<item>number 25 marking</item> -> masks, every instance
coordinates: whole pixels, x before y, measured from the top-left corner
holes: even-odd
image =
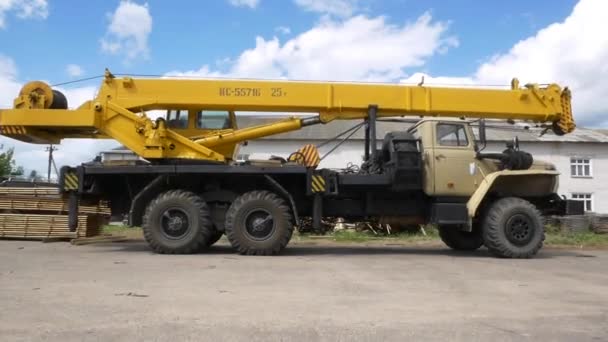
[[[274,97],[281,97],[286,95],[287,94],[283,92],[282,88],[271,88],[271,96]]]

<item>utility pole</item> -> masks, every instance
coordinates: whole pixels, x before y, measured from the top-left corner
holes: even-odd
[[[50,184],[51,180],[51,167],[53,163],[54,165],[53,155],[53,151],[57,150],[58,149],[51,144],[46,149],[46,150],[48,153],[48,163],[47,180]]]

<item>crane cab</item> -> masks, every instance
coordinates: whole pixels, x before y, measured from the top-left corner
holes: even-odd
[[[165,118],[167,127],[188,138],[193,139],[200,139],[208,136],[231,133],[237,129],[236,117],[234,111],[220,110],[192,109],[169,109],[166,113]],[[233,159],[234,154],[237,149],[238,144],[225,144],[227,145],[217,147],[216,151],[222,154],[229,159]]]

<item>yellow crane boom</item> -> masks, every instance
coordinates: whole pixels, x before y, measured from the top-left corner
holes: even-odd
[[[195,159],[221,162],[231,157],[217,151],[218,146],[239,143],[243,141],[299,129],[304,126],[336,120],[366,119],[369,106],[377,106],[377,117],[390,117],[407,115],[490,118],[528,121],[549,124],[557,134],[567,134],[575,129],[571,111],[569,90],[554,84],[543,87],[533,84],[520,87],[518,80],[513,80],[511,89],[492,89],[414,86],[391,84],[356,84],[350,83],[235,80],[202,80],[117,77],[107,72],[95,99],[86,102],[76,109],[68,110],[64,96],[40,81],[26,84],[14,102],[14,109],[0,110],[0,133],[11,138],[34,143],[56,143],[65,138],[113,138],[146,159]],[[250,128],[209,132],[194,140],[168,128],[164,120],[151,121],[143,112],[158,109],[170,110],[175,109],[292,112],[317,113],[319,115],[304,119],[295,117],[269,124]]]

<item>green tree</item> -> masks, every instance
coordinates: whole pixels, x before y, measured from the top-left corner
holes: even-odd
[[[11,175],[16,176],[23,176],[24,172],[24,170],[23,166],[17,166],[16,168],[14,167],[11,173]]]
[[[17,167],[14,158],[13,159],[14,154],[14,150],[15,149],[11,148],[6,151],[0,153],[0,176],[5,177],[12,175],[22,175],[24,171],[22,166]]]

